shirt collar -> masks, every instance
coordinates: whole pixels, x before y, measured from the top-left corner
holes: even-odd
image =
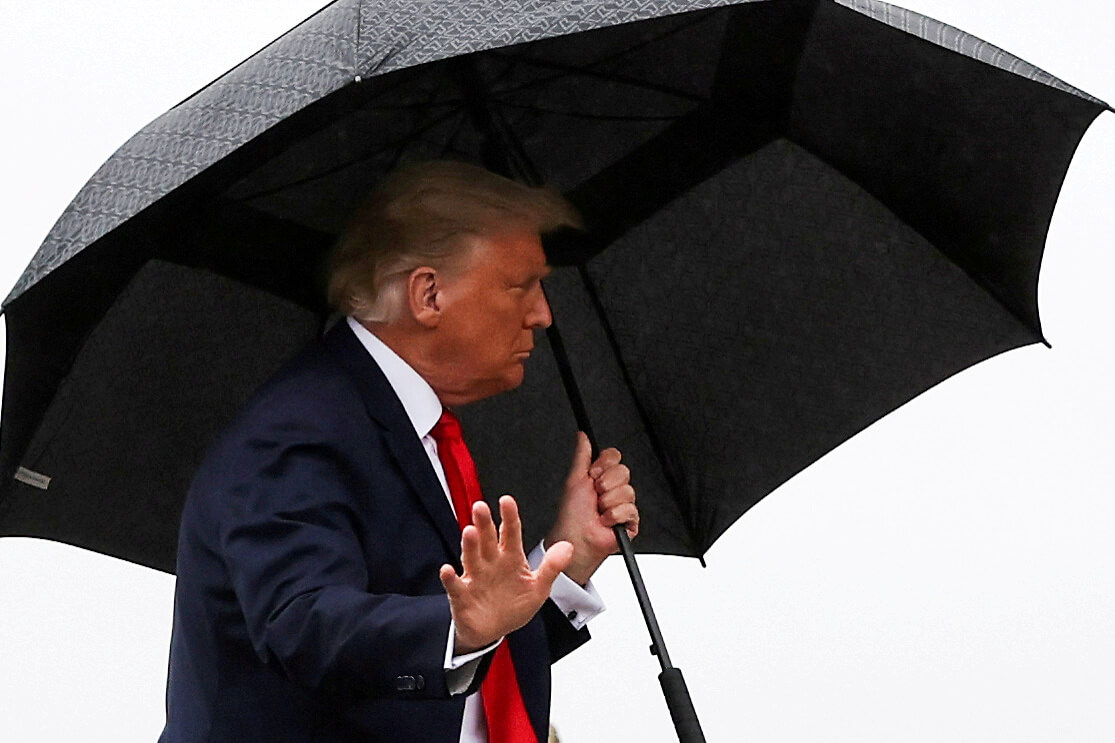
[[[409,364],[354,318],[350,316],[346,318],[349,326],[381,370],[402,404],[419,438],[427,436],[441,416],[443,409],[442,404],[433,389]]]

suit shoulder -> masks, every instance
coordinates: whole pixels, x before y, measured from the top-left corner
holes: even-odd
[[[330,440],[348,435],[358,429],[366,430],[369,422],[359,391],[352,377],[341,365],[320,338],[309,345],[285,363],[255,391],[211,448],[210,455],[233,448],[262,434],[276,440],[311,442],[315,440]]]
[[[283,365],[255,392],[245,409],[278,399],[293,398],[304,398],[320,402],[332,401],[339,398],[358,399],[359,393],[352,377],[342,366],[323,341],[319,339],[302,350]]]

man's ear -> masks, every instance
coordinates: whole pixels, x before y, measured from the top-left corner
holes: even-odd
[[[441,308],[439,302],[439,276],[437,270],[428,266],[423,266],[415,269],[408,274],[406,281],[406,296],[408,309],[414,319],[422,326],[431,328],[435,327],[440,323],[441,315]]]

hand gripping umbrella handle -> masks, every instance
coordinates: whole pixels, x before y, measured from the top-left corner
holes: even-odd
[[[705,743],[705,739],[681,671],[672,665],[624,524],[612,528],[625,563],[652,641],[651,653],[658,657],[662,670],[659,678],[680,743]],[[594,458],[598,455],[599,449],[576,378],[573,374],[560,333],[555,322],[547,328],[547,334],[562,381],[578,425],[585,433],[589,439]]]

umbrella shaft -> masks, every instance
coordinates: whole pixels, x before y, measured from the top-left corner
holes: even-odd
[[[632,548],[630,540],[623,525],[616,525],[613,529],[616,535],[617,542],[629,573],[635,593],[652,641],[651,651],[659,660],[662,670],[666,671],[673,668],[663,638]]]
[[[664,672],[672,668],[668,653],[639,568],[629,538],[623,525],[617,525],[613,528],[619,548],[627,567],[638,602],[651,637],[651,653],[657,656]],[[553,323],[547,329],[547,336],[578,426],[589,438],[594,458],[598,455],[600,450],[576,379],[574,375],[557,325]]]

